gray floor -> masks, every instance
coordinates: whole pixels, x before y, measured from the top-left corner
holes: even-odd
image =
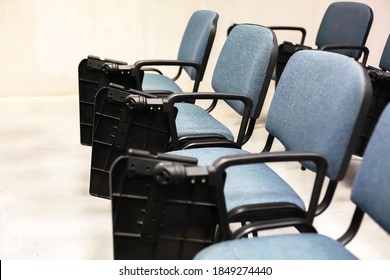
[[[105,259],[112,259],[111,213],[110,201],[93,197],[88,194],[89,167],[91,148],[79,145],[78,108],[78,96],[56,96],[54,97],[0,97],[0,210],[0,259],[54,259],[58,260]],[[353,207],[349,200],[350,187],[354,173],[360,162],[360,158],[354,156],[346,178],[337,190],[333,204],[327,212],[316,219],[315,224],[320,232],[335,238],[341,235],[347,226]],[[390,237],[367,216],[358,235],[347,247],[361,259],[390,259]],[[310,184],[312,177],[309,171],[302,172],[296,164],[272,166],[285,174],[285,179],[290,182],[307,197],[309,191],[304,188]],[[244,147],[251,151],[260,151],[265,138],[263,122],[259,122],[251,141]],[[237,128],[238,122],[222,109],[218,114],[228,121],[233,129]]]

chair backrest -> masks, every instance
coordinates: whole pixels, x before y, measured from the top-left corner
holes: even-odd
[[[353,2],[333,2],[328,8],[324,15],[318,31],[315,44],[320,48],[326,45],[347,45],[364,46],[373,20],[373,13],[370,7],[366,4]],[[332,50],[335,52],[343,54],[358,59],[360,56],[360,51],[356,50]]]
[[[257,118],[260,113],[276,62],[277,52],[277,41],[274,33],[270,29],[260,25],[242,24],[235,27],[228,36],[224,45],[221,51],[213,73],[212,84],[213,89],[217,92],[241,94],[245,95],[252,99],[253,105],[251,114],[251,118]],[[236,111],[242,115],[244,111],[244,105],[238,101],[225,101]]]
[[[200,76],[201,81],[209,58],[217,27],[217,23],[219,16],[215,11],[199,10],[192,15],[186,27],[180,46],[178,54],[178,60],[193,61],[202,65]],[[192,67],[183,67],[193,81],[197,76],[196,70]]]
[[[389,35],[383,51],[382,54],[379,66],[382,69],[388,71],[390,70],[390,35]]]
[[[374,130],[364,154],[363,160],[355,178],[351,198],[354,203],[361,209],[368,214],[382,227],[388,232],[390,232],[390,172],[390,115],[390,106],[387,106],[383,112]]]
[[[370,81],[366,72],[360,64],[349,57],[334,53],[314,50],[308,51],[296,52],[289,61],[282,75],[270,106],[266,123],[266,128],[270,134],[278,138],[288,150],[317,152],[323,155],[328,161],[328,167],[327,176],[332,180],[338,181],[344,176],[356,142],[363,118],[366,113],[372,90]],[[314,168],[309,164],[305,164],[310,169]]]

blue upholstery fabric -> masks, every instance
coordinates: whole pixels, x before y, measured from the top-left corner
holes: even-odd
[[[319,48],[325,45],[355,45],[360,46],[365,44],[367,29],[369,30],[372,22],[372,12],[369,6],[363,3],[347,2],[335,2],[329,6],[322,20],[318,33],[317,32],[316,44]],[[359,51],[353,50],[334,50],[334,51],[351,57],[358,58]]]
[[[200,64],[202,64],[210,34],[213,22],[218,19],[218,14],[212,11],[201,10],[195,12],[191,17],[188,23],[183,36],[179,50],[178,56],[178,60],[194,61]],[[184,68],[193,81],[196,77],[196,70],[191,67],[184,67]]]
[[[235,240],[218,243],[208,247],[199,252],[194,259],[203,260],[266,260],[354,260],[357,258],[338,242],[325,236],[315,234],[304,233],[298,234],[280,235],[245,239]]]
[[[198,135],[199,133],[206,134],[218,134],[223,136],[229,140],[234,141],[234,137],[230,130],[206,111],[198,105],[186,103],[176,103],[175,105],[178,109],[178,113],[176,118],[176,122],[177,132],[179,138],[183,136]]]
[[[144,76],[142,84],[142,88],[144,91],[153,90],[163,90],[170,91],[174,93],[182,93],[181,89],[173,80],[166,76],[158,74],[145,73]]]
[[[388,105],[382,113],[368,144],[364,154],[362,163],[355,179],[351,198],[363,211],[367,213],[390,234],[390,147],[390,106]]]
[[[346,56],[340,55],[335,53],[318,51],[301,51],[294,54],[287,65],[282,75],[270,106],[266,122],[266,129],[284,144],[287,150],[319,152],[327,159],[329,165],[327,175],[332,180],[338,180],[340,168],[344,160],[347,148],[351,139],[351,135],[363,102],[366,88],[370,86],[365,72],[360,64]],[[323,67],[318,67],[319,63]],[[310,169],[314,167],[308,165]]]
[[[276,45],[272,31],[265,27],[257,25],[238,25],[233,30],[228,37],[220,54],[213,76],[213,87],[216,92],[246,95],[250,97],[256,106],[259,101],[261,92],[265,84],[265,76],[269,67],[272,52]],[[176,104],[179,111],[176,122],[178,137],[203,134],[207,133],[216,133],[224,136],[230,140],[234,140],[234,137],[227,127],[196,105],[186,104]],[[244,111],[244,105],[239,101],[226,101],[241,115]],[[255,114],[256,108],[252,108],[251,117],[256,118]]]
[[[380,62],[379,67],[384,70],[390,71],[390,35],[389,35],[384,48],[381,58]]]
[[[227,211],[229,211],[238,206],[267,203],[280,202],[289,202],[294,204],[303,209],[305,209],[304,203],[291,187],[270,168],[265,164],[252,164],[250,165],[245,165],[230,167],[226,171],[227,176],[224,189]],[[239,149],[229,148],[199,148],[169,152],[168,154],[187,156],[197,158],[199,165],[206,166],[211,165],[214,161],[223,156],[239,154],[248,154],[248,152]]]
[[[230,93],[238,93],[243,94],[251,98],[253,102],[253,107],[251,117],[258,117],[254,116],[260,93],[261,92],[271,57],[272,50],[274,46],[274,35],[272,31],[264,27],[256,25],[238,25],[230,33],[222,49],[213,73],[212,84],[213,89],[217,92]],[[230,106],[236,110],[239,114],[243,114],[244,105],[238,101],[226,101]]]

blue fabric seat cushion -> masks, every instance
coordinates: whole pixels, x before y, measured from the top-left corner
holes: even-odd
[[[217,134],[222,136],[229,140],[234,141],[234,137],[230,130],[201,107],[197,105],[188,103],[176,103],[175,106],[179,110],[176,119],[176,124],[178,136],[179,138],[184,136],[204,134]]]
[[[142,89],[143,91],[154,90],[160,90],[169,91],[175,93],[180,93],[184,92],[182,90],[173,80],[166,76],[158,74],[145,73],[143,79],[142,85]]]
[[[227,211],[231,210],[238,206],[279,202],[283,202],[292,203],[304,210],[306,205],[293,189],[277,174],[266,164],[251,164],[249,165],[242,165],[230,167],[226,170],[227,176],[224,189]],[[250,154],[248,152],[240,149],[228,148],[197,148],[192,149],[169,152],[171,154],[193,157],[198,159],[198,165],[204,166],[211,165],[214,161],[223,156],[230,155]]]
[[[202,260],[216,259],[245,260],[354,260],[358,259],[337,241],[325,236],[313,233],[303,233],[301,234],[292,234],[268,236],[258,237],[246,239],[232,240],[215,244],[204,249],[195,256],[195,259]]]

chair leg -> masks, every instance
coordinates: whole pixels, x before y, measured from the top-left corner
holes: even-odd
[[[333,198],[338,182],[336,181],[330,181],[327,188],[326,192],[322,200],[317,207],[317,209],[315,215],[317,216],[325,211],[329,206]]]

